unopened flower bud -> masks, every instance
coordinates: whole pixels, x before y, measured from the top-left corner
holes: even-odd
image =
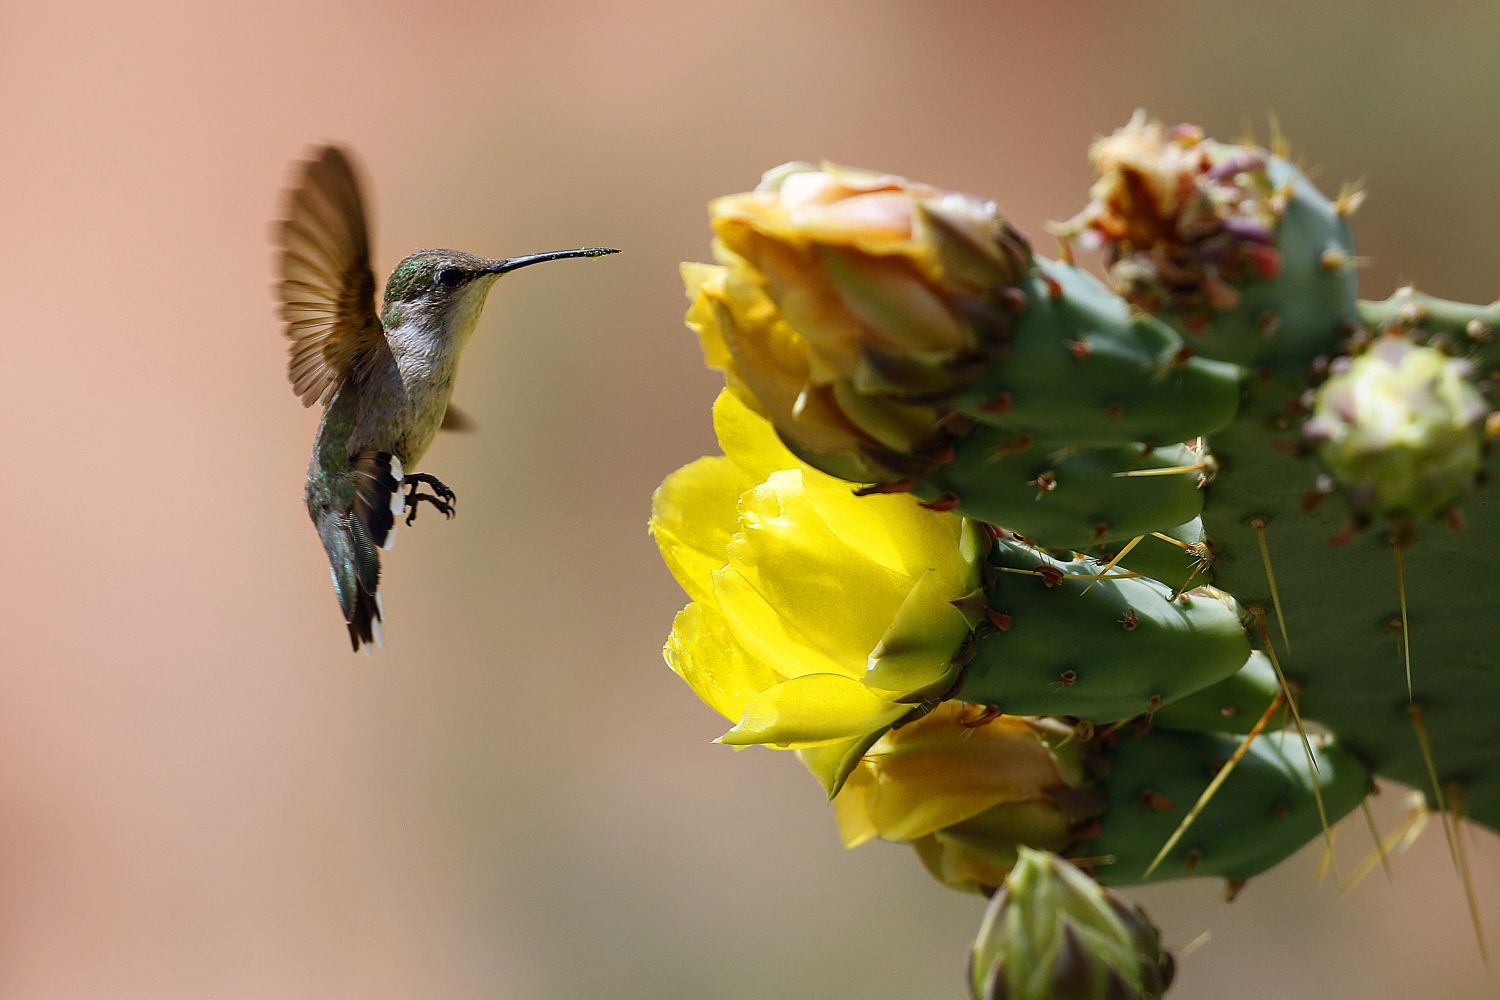
[[[711,207],[717,265],[686,264],[682,272],[692,304],[686,321],[700,336],[708,365],[724,369],[729,386],[773,423],[792,450],[811,464],[852,481],[888,482],[906,479],[929,467],[946,442],[939,424],[945,402],[967,384],[1010,320],[1000,294],[1026,276],[1030,249],[991,202],[886,175],[831,166],[790,163],[769,171],[755,191],[718,198]]]
[[[1133,907],[1065,860],[1053,854],[1022,848],[1017,862],[987,910],[969,962],[971,1000],[1155,1000],[1164,994],[1173,979],[1174,959],[1161,946],[1159,933],[1141,908]]]
[[[1343,488],[1354,511],[1426,517],[1447,511],[1471,489],[1482,462],[1482,422],[1489,408],[1471,381],[1469,363],[1394,334],[1377,339],[1363,354],[1335,362],[1334,373],[1318,390],[1312,416],[1304,426],[1304,434],[1318,445],[1318,456]]]

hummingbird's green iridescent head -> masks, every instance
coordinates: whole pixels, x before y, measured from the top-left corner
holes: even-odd
[[[577,257],[595,257],[618,252],[609,248],[581,248],[496,259],[480,258],[461,251],[446,249],[424,249],[409,255],[395,268],[386,284],[381,320],[387,329],[415,322],[427,328],[466,333],[477,319],[489,289],[499,275],[539,262]]]

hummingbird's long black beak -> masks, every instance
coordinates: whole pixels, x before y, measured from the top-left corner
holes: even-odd
[[[533,254],[514,257],[502,260],[480,273],[489,274],[502,274],[540,262],[579,257],[597,257],[617,253],[618,249],[598,247],[593,247]]]

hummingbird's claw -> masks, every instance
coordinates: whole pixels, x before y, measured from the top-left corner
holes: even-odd
[[[403,482],[409,489],[405,499],[406,516],[405,523],[409,525],[414,523],[420,502],[427,502],[450,519],[454,516],[454,505],[456,501],[456,494],[442,482],[431,475],[420,473],[409,473],[404,476]],[[420,492],[417,488],[421,483],[432,487],[433,493]]]
[[[430,474],[420,473],[409,473],[404,476],[403,484],[411,486],[413,494],[417,484],[424,484],[430,486],[438,498],[450,504],[456,503],[456,494],[440,480]]]
[[[454,509],[450,504],[433,495],[413,489],[406,497],[406,505],[407,515],[404,522],[408,525],[414,524],[420,502],[427,502],[450,519],[454,516]]]

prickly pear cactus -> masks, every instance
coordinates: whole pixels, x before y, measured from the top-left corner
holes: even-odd
[[[724,457],[704,459],[669,478],[655,498],[652,526],[667,562],[692,598],[667,645],[668,663],[732,724],[722,741],[792,749],[830,794],[846,844],[878,838],[911,843],[933,875],[956,888],[995,892],[1032,847],[1062,854],[1107,885],[1211,875],[1239,885],[1331,830],[1384,777],[1424,790],[1465,880],[1467,859],[1452,823],[1469,819],[1500,830],[1500,749],[1472,704],[1500,702],[1500,670],[1483,624],[1490,620],[1484,545],[1500,537],[1500,505],[1484,503],[1491,386],[1500,378],[1500,307],[1436,301],[1403,288],[1381,303],[1359,300],[1350,216],[1362,198],[1350,189],[1329,200],[1279,151],[1212,141],[1191,127],[1165,128],[1141,115],[1091,150],[1099,177],[1082,212],[1057,227],[1064,258],[1040,258],[991,202],[876,173],[792,163],[769,172],[757,189],[712,204],[715,264],[685,265],[690,325],[727,386],[715,415]],[[1064,963],[1084,995],[1158,996],[1165,983],[1101,956]],[[1104,282],[1072,261],[1101,250]],[[1015,987],[986,972],[975,995]],[[1086,934],[1056,947],[1088,949]]]

